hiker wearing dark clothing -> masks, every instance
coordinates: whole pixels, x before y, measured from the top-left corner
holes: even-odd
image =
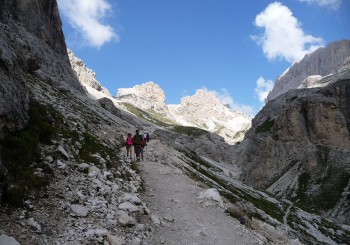
[[[136,155],[137,161],[140,161],[141,146],[142,140],[143,139],[142,135],[139,134],[139,130],[136,130],[136,134],[133,136],[133,140],[134,150]]]
[[[144,149],[147,144],[146,142],[146,138],[143,137],[141,143],[141,152],[140,153],[142,162],[144,159]]]

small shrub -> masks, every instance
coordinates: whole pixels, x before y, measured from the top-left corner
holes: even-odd
[[[88,133],[83,134],[84,138],[84,139],[82,143],[82,146],[79,152],[79,159],[85,162],[95,163],[96,164],[100,164],[99,160],[98,158],[94,156],[94,154],[98,154],[107,161],[106,163],[106,167],[113,167],[114,164],[112,163],[117,163],[119,159],[118,160],[119,149],[115,148],[112,148],[103,143],[103,141]]]
[[[269,132],[274,125],[275,121],[274,119],[270,120],[271,119],[267,119],[267,120],[256,128],[255,133],[262,133]]]
[[[135,161],[131,161],[131,166],[130,166],[132,170],[134,170],[138,175],[140,172],[140,171],[139,167]]]
[[[28,114],[29,116],[29,121],[27,126],[22,131],[10,134],[1,140],[0,143],[2,150],[1,154],[3,166],[8,170],[1,183],[2,195],[2,203],[6,203],[12,206],[21,206],[25,197],[27,192],[35,189],[39,190],[47,186],[49,182],[48,179],[34,175],[31,167],[31,163],[40,161],[40,144],[49,144],[55,132],[51,119],[51,115],[47,106],[42,105],[34,101],[30,101]]]
[[[203,135],[208,134],[208,132],[202,129],[194,127],[190,127],[184,126],[176,125],[171,128],[171,129],[176,132],[182,134],[187,135],[189,137],[193,138],[198,137]]]

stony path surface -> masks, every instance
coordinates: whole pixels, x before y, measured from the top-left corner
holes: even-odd
[[[146,186],[146,190],[143,196],[143,200],[152,210],[152,214],[158,217],[161,222],[157,227],[155,233],[150,239],[149,244],[184,245],[226,245],[263,244],[258,235],[247,229],[236,220],[224,213],[224,209],[214,202],[206,203],[200,202],[197,198],[198,194],[205,189],[196,182],[184,174],[179,170],[170,164],[166,165],[154,162],[140,162],[141,174]]]

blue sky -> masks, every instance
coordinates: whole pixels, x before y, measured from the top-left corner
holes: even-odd
[[[165,92],[167,104],[179,104],[181,97],[194,94],[197,89],[203,88],[214,92],[234,109],[254,114],[262,107],[264,98],[272,87],[275,79],[296,60],[301,59],[306,53],[331,42],[343,39],[350,39],[350,0],[300,0],[278,1],[252,0],[58,0],[67,45],[90,68],[96,72],[98,81],[115,96],[118,88],[127,88],[150,81],[157,83]]]

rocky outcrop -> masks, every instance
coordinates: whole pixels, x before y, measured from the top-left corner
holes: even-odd
[[[292,90],[274,100],[268,102],[253,120],[252,127],[247,134],[235,153],[235,162],[243,168],[241,178],[246,184],[265,189],[278,196],[288,198],[295,201],[306,209],[318,212],[325,212],[328,216],[336,219],[340,222],[350,221],[349,197],[350,171],[349,165],[350,153],[350,71],[341,69],[338,74],[326,77],[319,81],[324,87],[308,89]]]
[[[174,119],[179,122],[184,122],[191,126],[195,126],[222,136],[229,144],[233,144],[242,141],[244,134],[251,126],[251,117],[246,114],[237,112],[232,110],[221,101],[217,97],[213,92],[209,92],[199,89],[194,96],[187,96],[181,99],[181,105],[169,105],[169,109]]]
[[[182,98],[180,105],[165,105],[166,98],[163,90],[158,85],[153,82],[149,82],[144,84],[135,86],[132,88],[123,88],[118,90],[118,94],[116,98],[119,103],[124,103],[126,102],[136,107],[151,113],[156,113],[160,114],[162,118],[166,118],[165,122],[168,121],[169,123],[200,128],[217,134],[223,137],[227,143],[232,144],[239,142],[243,139],[244,134],[249,128],[251,124],[251,118],[249,115],[231,110],[228,106],[223,103],[213,92],[208,92],[204,90],[198,90],[195,95]]]
[[[8,1],[0,0],[0,81],[0,123],[0,138],[7,133],[21,129],[26,125],[28,118],[27,114],[28,106],[28,93],[26,87],[28,83],[32,82],[36,79],[54,86],[62,90],[67,90],[74,89],[80,92],[84,91],[70,68],[63,34],[56,1],[52,0],[48,1],[39,0],[33,1]]]
[[[315,51],[311,53],[306,55],[301,61],[296,62],[290,67],[280,76],[275,80],[275,84],[271,92],[267,95],[267,100],[271,100],[284,93],[291,89],[296,89],[303,83],[304,79],[308,77],[317,75],[324,76],[336,73],[344,64],[346,58],[350,57],[350,40],[342,40],[328,44],[328,46],[324,48],[320,48]]]
[[[122,88],[118,89],[117,95],[116,99],[120,102],[125,103],[125,102],[130,103],[138,107],[143,110],[152,110],[161,113],[167,113],[168,109],[165,103],[166,99],[164,91],[154,82],[151,81],[140,85],[137,85],[131,88]]]
[[[30,33],[34,34],[39,39],[47,44],[57,53],[61,55],[63,59],[67,59],[67,54],[65,41],[61,26],[62,26],[57,4],[56,0],[26,0],[16,1],[0,0],[0,22],[7,24],[14,22],[18,23]]]
[[[112,97],[112,96],[108,90],[99,83],[96,79],[96,73],[92,70],[88,68],[82,60],[75,56],[73,52],[69,49],[68,50],[68,55],[72,69],[74,70],[80,82],[83,86],[89,86],[95,89],[96,90],[101,92],[107,96]]]

